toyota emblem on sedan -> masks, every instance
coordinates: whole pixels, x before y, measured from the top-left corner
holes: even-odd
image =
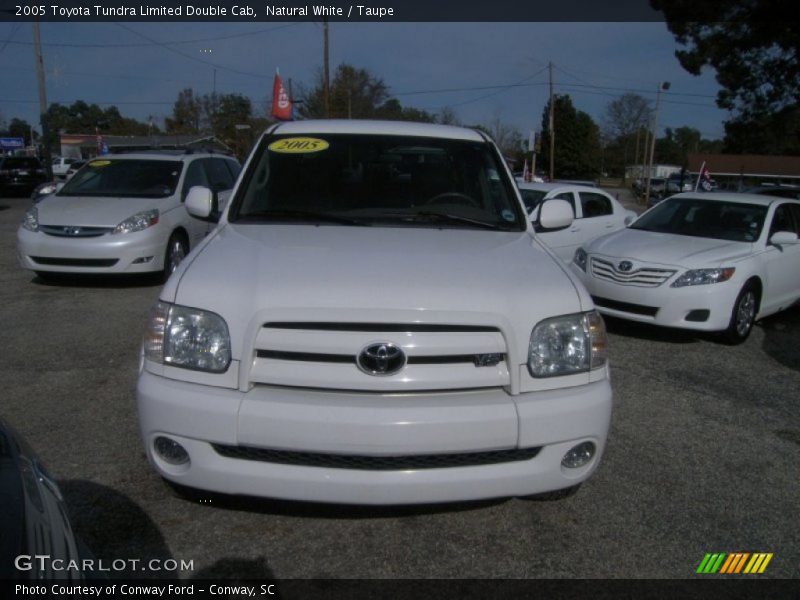
[[[81,228],[79,227],[70,226],[66,226],[63,228],[64,234],[71,236],[76,236],[80,234],[81,232]]]
[[[406,356],[402,349],[391,343],[383,342],[371,344],[362,349],[357,358],[357,366],[364,372],[370,375],[380,376],[385,375],[391,375],[401,370],[406,365]]]
[[[621,272],[630,272],[633,267],[633,266],[632,262],[628,261],[621,261],[618,265],[618,270]]]

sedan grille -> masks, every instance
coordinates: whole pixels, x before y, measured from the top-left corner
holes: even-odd
[[[30,258],[38,264],[56,266],[83,267],[113,267],[118,261],[118,259],[79,259],[31,256]]]
[[[613,262],[593,257],[591,260],[591,267],[592,275],[596,278],[613,282],[622,285],[626,285],[644,287],[656,287],[667,281],[670,277],[676,273],[676,270],[646,267],[628,271],[622,271]]]
[[[299,466],[326,468],[385,471],[431,469],[478,466],[530,460],[540,452],[539,447],[465,453],[389,456],[374,456],[331,454],[280,450],[216,444],[211,444],[215,451],[222,456],[229,458]]]

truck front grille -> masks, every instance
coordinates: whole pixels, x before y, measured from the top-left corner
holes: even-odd
[[[388,471],[432,469],[479,466],[529,460],[535,457],[540,451],[540,447],[464,453],[388,456],[345,455],[294,451],[216,444],[212,444],[213,449],[220,455],[229,458],[299,466],[342,469]]]

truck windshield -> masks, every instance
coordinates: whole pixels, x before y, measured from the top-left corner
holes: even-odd
[[[487,143],[459,140],[388,135],[358,135],[326,134],[297,136],[267,136],[262,141],[231,209],[228,221],[242,223],[275,222],[452,228],[459,227],[521,231],[527,227],[514,189],[498,153]]]

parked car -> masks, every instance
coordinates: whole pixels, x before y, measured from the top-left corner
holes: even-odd
[[[665,191],[665,195],[671,195],[679,193],[692,191],[693,185],[690,174],[685,174],[682,180],[680,173],[673,173],[666,180]]]
[[[605,446],[611,408],[604,326],[585,291],[535,235],[511,175],[496,145],[480,131],[442,125],[354,120],[308,121],[274,125],[259,139],[228,208],[218,226],[164,286],[149,318],[137,391],[141,433],[147,455],[156,472],[174,484],[222,493],[351,504],[414,504],[567,492],[593,474]],[[567,201],[555,200],[543,205],[538,221],[544,228],[568,227],[574,214]],[[190,213],[203,219],[212,212],[212,191],[196,186],[185,202]]]
[[[18,255],[23,268],[34,271],[43,278],[55,273],[129,274],[161,271],[166,279],[189,251],[199,243],[213,226],[214,214],[204,221],[189,216],[182,204],[192,186],[199,185],[213,188],[215,201],[224,204],[238,174],[239,164],[232,158],[214,154],[185,154],[144,153],[103,157],[91,161],[56,192],[42,199],[28,211],[17,233]]]
[[[782,184],[780,185],[760,186],[752,188],[746,191],[747,193],[771,196],[800,200],[800,186],[796,185]]]
[[[71,164],[68,168],[64,177],[65,181],[69,180],[79,169],[85,165],[87,161],[83,160],[77,160]]]
[[[44,467],[40,459],[23,437],[10,426],[4,419],[0,418],[0,523],[0,578],[4,581],[40,582],[54,579],[80,581],[84,578],[79,568],[70,568],[70,564],[80,565],[83,558],[88,558],[75,536],[68,515],[65,501],[57,483]]]
[[[706,331],[722,332],[728,343],[741,343],[747,338],[755,321],[786,308],[800,298],[800,241],[800,202],[765,196],[728,193],[690,193],[671,197],[644,214],[628,229],[599,238],[576,251],[572,268],[589,290],[599,311],[608,315],[665,326]]]
[[[625,227],[637,217],[636,213],[626,209],[612,196],[598,188],[591,188],[579,185],[567,185],[555,183],[518,183],[525,207],[532,220],[536,223],[539,209],[543,202],[553,199],[564,199],[571,205],[575,219],[569,227],[559,230],[541,230],[536,235],[552,249],[565,262],[571,261],[576,249],[585,243],[599,236]]]
[[[33,189],[47,180],[46,172],[38,158],[32,157],[8,156],[4,157],[0,156],[0,195],[9,195],[23,197],[30,195]]]
[[[66,179],[67,172],[74,163],[80,159],[69,157],[55,157],[52,161],[51,166],[53,175],[55,179]]]

